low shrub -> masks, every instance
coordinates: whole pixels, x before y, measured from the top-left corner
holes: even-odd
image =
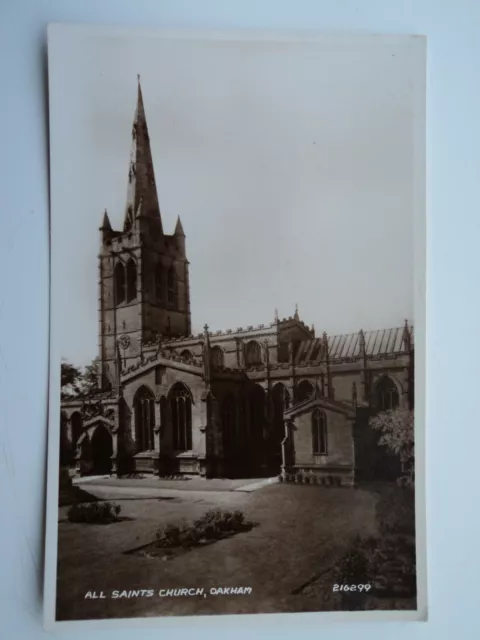
[[[391,491],[383,491],[376,508],[376,518],[379,533],[378,537],[362,538],[358,536],[353,540],[352,544],[335,569],[336,582],[347,584],[371,584],[373,588],[371,594],[376,596],[413,597],[416,591],[415,525],[414,520],[414,492],[409,488],[393,487]],[[343,605],[353,609],[360,605],[363,597],[358,594],[342,594]]]
[[[408,535],[415,536],[415,499],[414,490],[410,487],[406,486],[402,487],[393,487],[388,491],[383,492],[378,501],[376,508],[376,517],[381,535],[393,534]]]
[[[189,524],[169,524],[158,529],[156,533],[157,545],[163,547],[177,547],[181,546],[188,547],[194,546],[205,542],[214,541],[241,531],[245,531],[249,530],[253,527],[253,523],[246,521],[244,514],[240,511],[224,511],[217,509],[207,511],[205,515]]]
[[[110,502],[93,502],[91,503],[87,503],[75,504],[70,507],[67,513],[68,521],[76,523],[101,524],[107,524],[118,521],[121,510],[121,506]]]

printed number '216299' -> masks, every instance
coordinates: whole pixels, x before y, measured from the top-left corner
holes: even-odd
[[[368,592],[371,588],[371,584],[345,585],[333,584],[333,590],[334,592],[338,591],[342,591],[346,592],[350,591],[354,592],[356,591],[361,592],[363,591]]]

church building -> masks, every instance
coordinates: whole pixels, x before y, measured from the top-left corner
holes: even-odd
[[[100,229],[100,249],[98,259],[98,351],[99,393],[87,401],[75,398],[61,403],[61,456],[74,460],[81,474],[127,473],[156,474],[160,476],[195,475],[206,477],[254,477],[280,475],[284,481],[350,485],[358,478],[370,477],[381,464],[375,439],[367,423],[376,412],[400,407],[413,409],[413,328],[407,324],[394,328],[341,335],[319,335],[299,318],[298,308],[290,318],[279,318],[276,312],[272,322],[211,332],[206,325],[202,334],[192,335],[190,305],[189,269],[185,233],[179,217],[172,234],[165,233],[159,208],[150,141],[140,83],[132,132],[132,148],[128,172],[128,187],[123,229],[113,230],[106,210]]]

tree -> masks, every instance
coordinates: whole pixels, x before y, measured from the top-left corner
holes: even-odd
[[[81,389],[82,393],[84,397],[89,397],[99,392],[98,381],[98,375],[99,375],[97,362],[93,361],[91,365],[86,366],[82,376]]]
[[[405,480],[409,482],[413,482],[414,476],[414,414],[412,410],[402,409],[396,409],[383,412],[370,419],[370,426],[376,431],[380,433],[379,444],[384,446],[394,454],[398,456],[402,464],[402,468],[406,474]]]
[[[70,363],[65,361],[61,362],[61,391],[62,399],[64,398],[75,397],[78,393],[78,387],[81,377],[81,370]]]
[[[61,393],[62,399],[87,399],[98,393],[98,366],[96,361],[93,361],[91,365],[86,366],[83,370],[66,361],[61,363]]]

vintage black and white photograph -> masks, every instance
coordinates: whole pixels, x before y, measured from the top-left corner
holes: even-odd
[[[56,25],[49,33],[49,85],[51,184],[52,326],[47,588],[50,619],[58,622],[230,614],[336,612],[348,616],[371,611],[396,619],[422,619],[426,602],[423,482],[424,466],[424,165],[425,40],[414,37],[208,34],[185,35]]]

